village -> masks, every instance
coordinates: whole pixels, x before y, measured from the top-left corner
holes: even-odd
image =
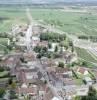
[[[0,56],[0,87],[3,91],[0,91],[0,96],[2,100],[72,100],[77,96],[84,96],[88,95],[89,87],[92,86],[96,89],[97,89],[97,71],[96,69],[88,68],[85,62],[83,61],[79,61],[77,54],[75,50],[72,42],[65,34],[61,34],[55,33],[39,25],[35,24],[29,24],[31,25],[20,26],[16,25],[16,26],[12,28],[12,33],[9,34],[13,35],[11,41],[9,38],[8,43],[9,47],[12,41],[14,44],[12,48],[13,50],[12,52]]]

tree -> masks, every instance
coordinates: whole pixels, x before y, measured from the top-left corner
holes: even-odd
[[[55,50],[53,51],[58,52],[58,46],[55,46]]]
[[[63,51],[63,47],[60,48],[60,52],[62,55]]]
[[[89,88],[88,96],[86,96],[86,100],[97,100],[97,92],[91,85]],[[81,99],[83,100],[83,98]]]
[[[24,63],[25,61],[24,57],[22,57],[21,56],[20,61]]]
[[[2,68],[0,65],[0,72],[3,72],[5,70],[3,66]]]
[[[82,61],[81,64],[83,66],[87,66],[89,64],[85,61]]]
[[[8,82],[10,86],[12,84],[13,80],[11,77]]]
[[[66,35],[64,34],[52,33],[46,32],[48,33],[44,33],[40,34],[40,40],[55,41],[56,42],[65,40],[66,39]]]
[[[16,82],[12,82],[11,87],[12,89],[16,89]]]
[[[42,55],[39,53],[37,56],[38,59],[41,59]]]
[[[11,52],[12,48],[12,45],[8,45],[7,47],[9,51],[10,50]]]
[[[6,47],[4,50],[4,54],[8,54],[8,51]]]
[[[47,53],[47,47],[43,47],[41,51],[45,53],[46,51]]]
[[[81,97],[79,96],[77,96],[73,99],[76,100],[81,100]]]
[[[49,41],[48,46],[48,48],[51,49],[52,47],[52,45]]]
[[[17,100],[18,97],[17,96],[14,90],[10,90],[10,100],[12,100],[16,99]]]
[[[5,93],[5,89],[4,88],[0,88],[0,98],[2,98]]]
[[[64,68],[64,63],[63,62],[59,62],[58,67]]]
[[[51,53],[47,53],[47,57],[50,58],[54,57],[53,56],[53,54]]]
[[[73,46],[73,42],[71,41],[69,41],[69,46]]]
[[[67,51],[69,47],[68,46],[68,45],[66,45],[64,46]]]
[[[89,88],[88,95],[86,96],[81,96],[83,97],[80,96],[75,98],[75,100],[97,100],[97,92],[91,85]]]
[[[38,53],[41,51],[42,47],[38,46],[36,46],[35,48],[34,46],[34,50],[37,54]]]
[[[71,50],[72,54],[74,51],[74,46],[72,45]]]

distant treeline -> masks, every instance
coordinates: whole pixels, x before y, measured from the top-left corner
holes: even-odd
[[[77,37],[80,39],[87,40],[89,40],[93,42],[97,42],[97,36],[90,36],[82,35]]]
[[[29,8],[37,8],[44,9],[42,8],[46,9],[50,9],[48,8],[55,9],[63,9],[64,5],[61,5],[57,4],[59,5],[53,4],[33,4],[29,3],[31,4],[0,4],[0,7],[6,7],[4,8],[11,7],[9,8],[14,7],[20,8],[21,7],[25,8],[25,7],[29,6]]]

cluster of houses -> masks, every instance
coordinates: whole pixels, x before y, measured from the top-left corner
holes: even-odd
[[[2,67],[6,69],[9,69],[10,75],[11,77],[15,77],[16,82],[16,86],[15,90],[14,90],[19,100],[25,100],[25,98],[28,98],[28,100],[72,100],[72,98],[78,95],[79,96],[84,96],[88,94],[89,86],[92,85],[94,85],[96,89],[97,88],[96,81],[97,71],[88,68],[77,66],[73,68],[65,67],[64,65],[64,68],[60,67],[58,67],[58,63],[62,60],[65,64],[68,60],[68,64],[71,61],[73,61],[75,57],[75,55],[68,51],[64,51],[62,55],[62,58],[53,59],[53,58],[42,57],[41,59],[37,59],[37,53],[34,52],[33,49],[32,50],[23,52],[18,50],[18,51],[12,54],[5,55],[1,57],[0,62],[0,67]],[[48,47],[48,41],[40,41],[39,35],[42,31],[43,33],[43,28],[38,27],[34,26],[33,29],[33,35],[31,40],[32,46],[33,47],[37,46]],[[18,33],[25,33],[27,30],[27,26],[25,27],[20,26],[15,29],[14,30],[15,34],[17,29],[18,31]],[[6,81],[0,81],[0,86],[1,88],[3,84],[4,88],[8,86],[8,80],[4,80]],[[20,43],[24,43],[24,39],[19,36],[18,37],[18,42],[16,42],[16,45],[21,46]],[[50,49],[48,50],[52,52],[54,51],[53,47],[52,49]],[[51,45],[55,45],[54,43]]]
[[[31,53],[30,51],[30,54],[28,53],[13,55],[9,55],[5,57],[2,57],[2,61],[1,61],[0,65],[2,65],[1,67],[9,68],[10,70],[10,74],[11,76],[15,76],[16,78],[17,85],[15,91],[17,95],[20,100],[25,100],[23,99],[29,97],[29,100],[57,100],[58,99],[56,99],[53,98],[57,98],[55,94],[53,92],[51,88],[47,83],[47,81],[44,76],[43,72],[41,70],[40,71],[41,64],[43,68],[47,74],[49,83],[56,89],[58,95],[63,98],[67,98],[68,100],[72,100],[71,98],[74,96],[79,95],[83,96],[87,94],[88,92],[89,85],[92,85],[93,83],[93,81],[89,75],[90,74],[89,69],[82,67],[77,67],[76,69],[66,68],[68,67],[60,68],[62,67],[57,67],[57,65],[55,61],[47,58],[42,58],[39,66],[39,60],[38,62],[33,52]],[[82,75],[85,76],[83,80],[87,81],[86,82],[86,84],[79,85],[77,84],[75,79],[74,72],[79,75],[82,76]],[[21,57],[25,57],[23,58],[28,62],[21,62]],[[8,80],[6,80],[6,82],[1,84],[8,84]],[[59,99],[58,100],[60,100],[62,99]]]

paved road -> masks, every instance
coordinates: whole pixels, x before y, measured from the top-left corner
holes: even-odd
[[[30,51],[31,49],[31,41],[32,31],[32,27],[34,23],[32,23],[32,18],[29,12],[29,9],[26,9],[26,14],[28,18],[29,22],[29,24],[26,34],[25,38],[26,40],[25,41],[27,46],[27,50]]]

